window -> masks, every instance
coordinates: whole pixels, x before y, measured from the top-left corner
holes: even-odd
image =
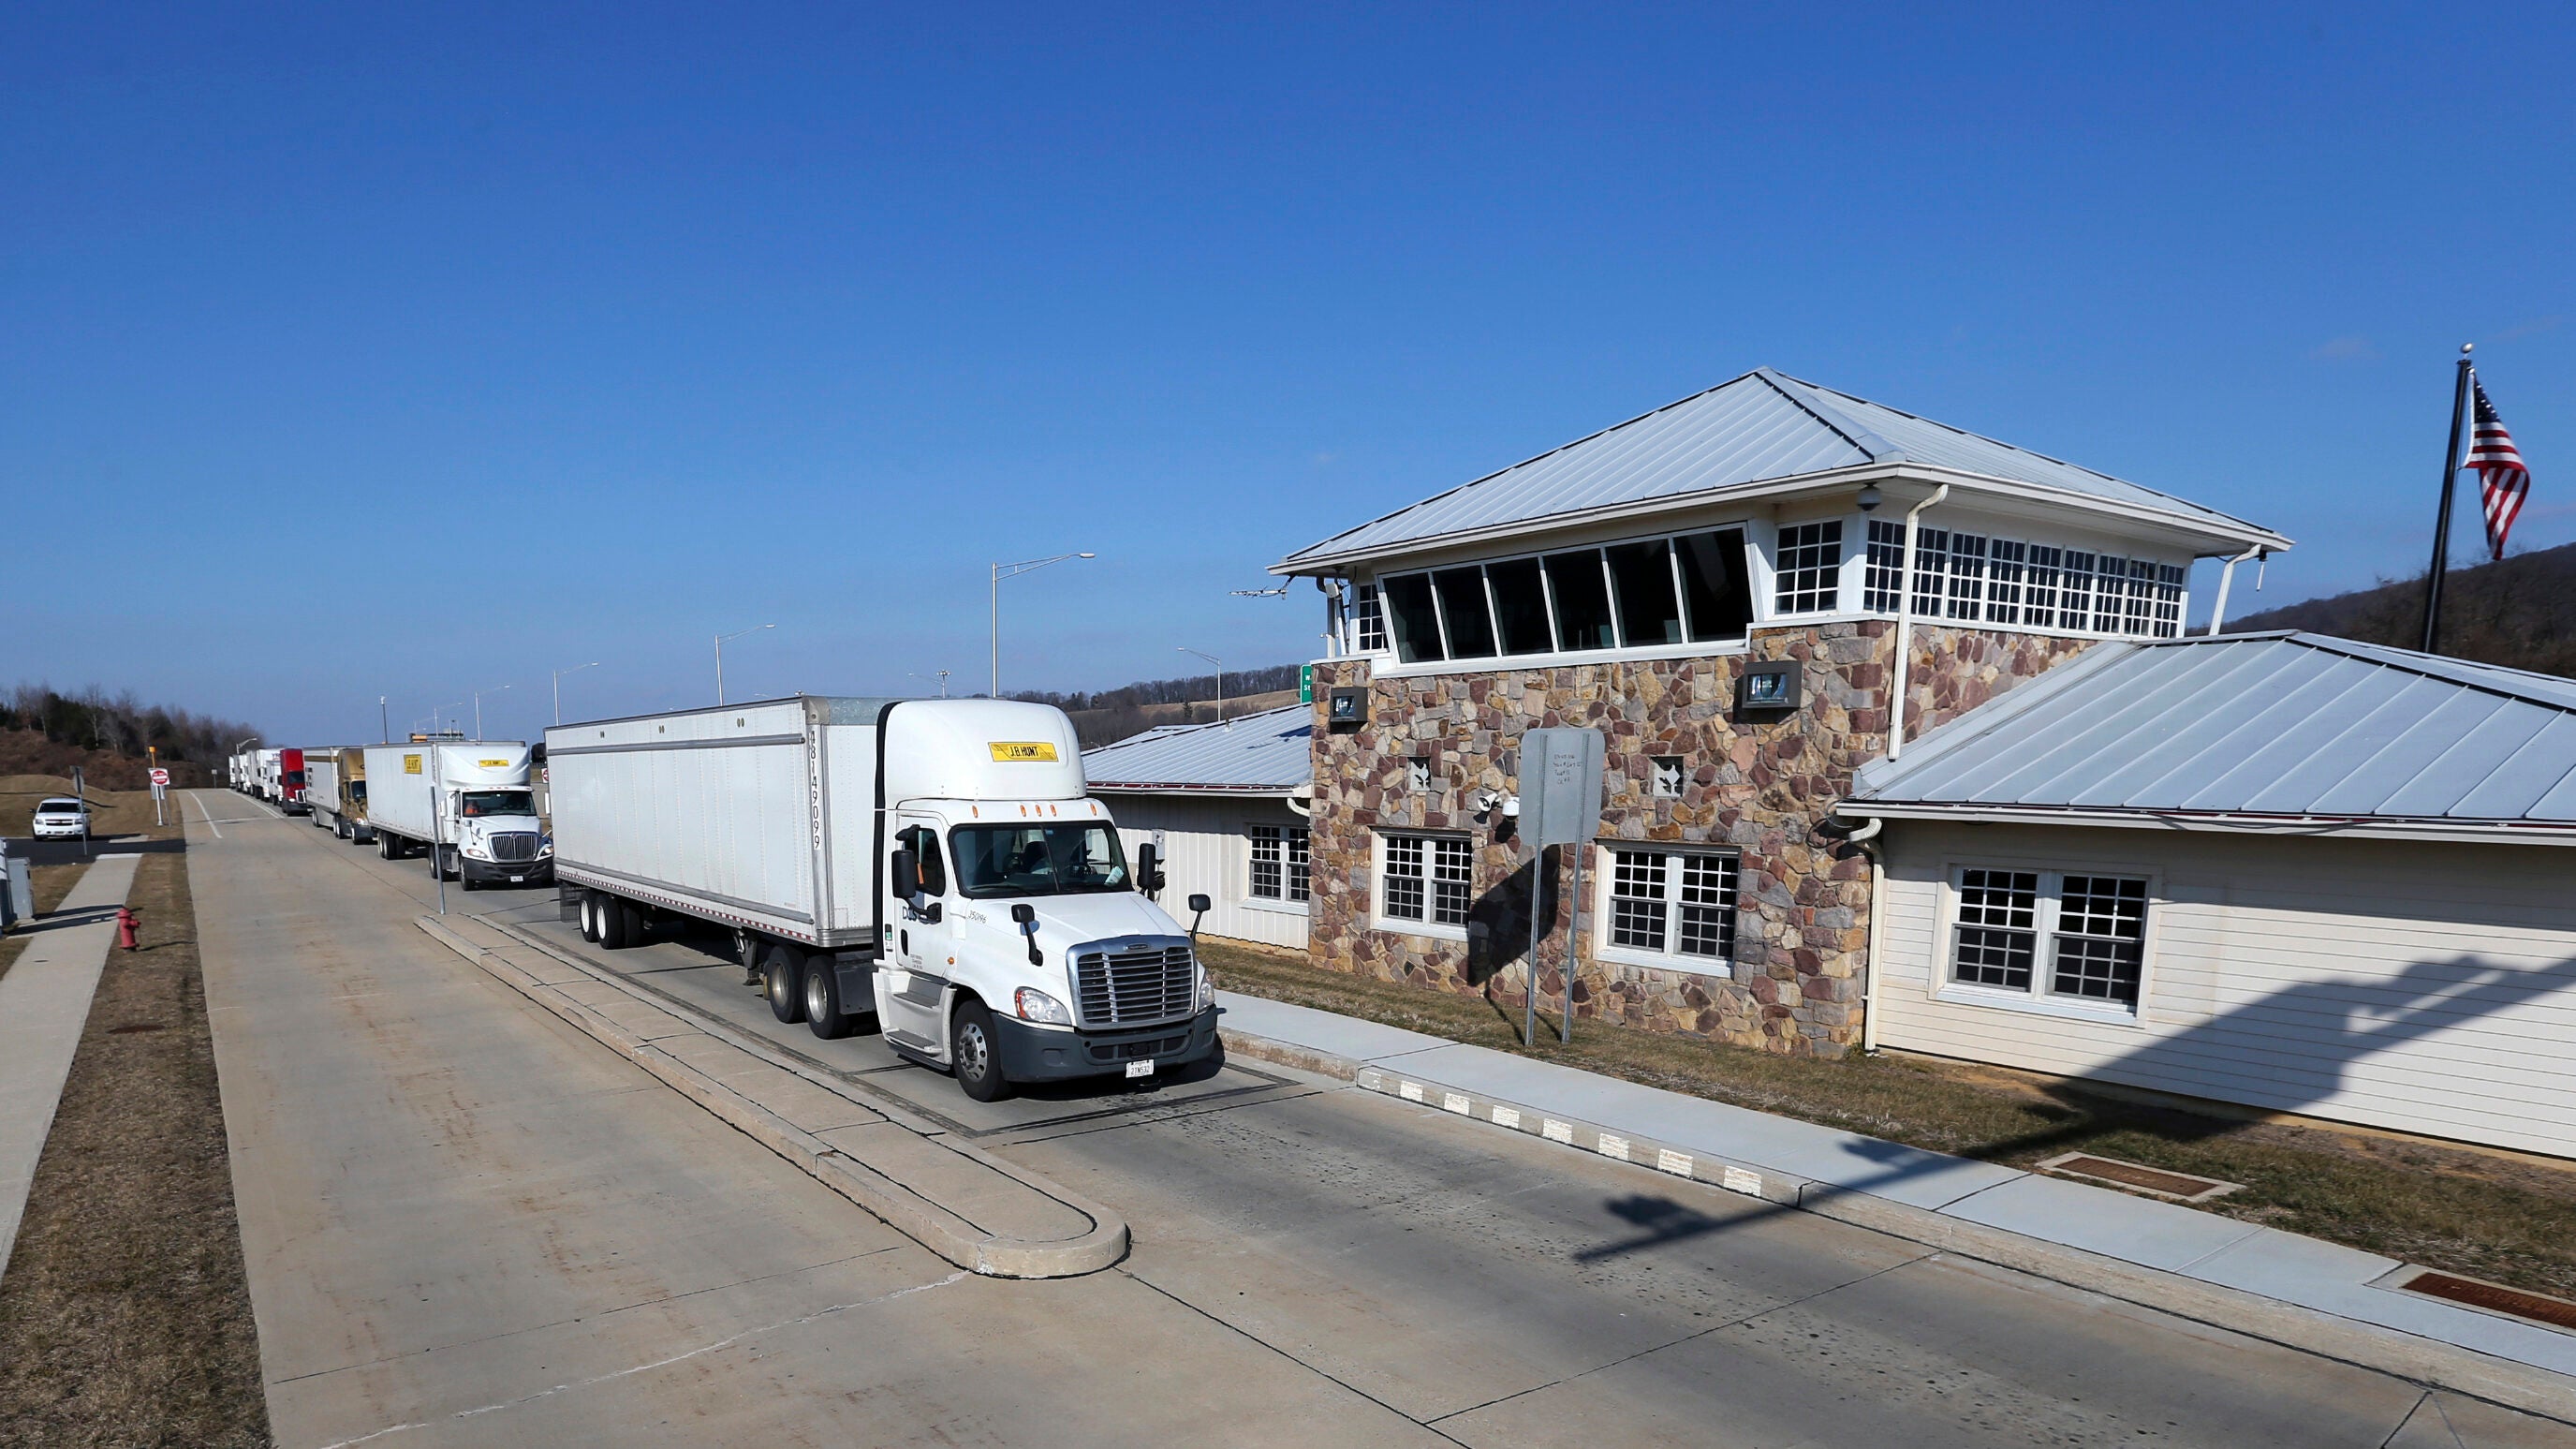
[[[1947,530],[1918,526],[1914,566],[1914,593],[1910,612],[1918,618],[1940,618],[1946,588],[1947,556],[1949,537]]]
[[[1390,616],[1398,657],[1403,664],[1445,659],[1428,575],[1415,574],[1392,577],[1384,582],[1384,600]]]
[[[899,831],[895,837],[897,848],[914,852],[919,879],[924,893],[935,898],[947,895],[947,876],[939,846],[937,831],[927,826],[912,826]]]
[[[1550,652],[1554,647],[1547,607],[1542,565],[1535,557],[1487,564],[1486,575],[1492,595],[1502,654],[1523,655]]]
[[[1950,979],[1957,984],[2083,1004],[2106,1004],[2135,1009],[2141,987],[2148,882],[2144,878],[1971,867],[1956,872],[1957,908]]]
[[[1776,609],[1781,614],[1829,612],[1839,608],[1839,587],[1842,556],[1842,521],[1834,520],[1790,526],[1780,530],[1776,571]]]
[[[2082,630],[2088,627],[2092,602],[2092,573],[2095,556],[2087,552],[2069,550],[2064,553],[2057,627],[2064,630]]]
[[[2124,561],[2109,554],[2096,555],[2093,578],[2094,598],[2094,630],[2112,635],[2121,631],[2124,615],[2126,571]]]
[[[1358,650],[1364,653],[1384,653],[1389,647],[1385,620],[1379,587],[1375,584],[1361,584],[1355,591],[1354,615]]]
[[[1867,554],[1864,582],[1864,610],[1876,612],[1896,612],[1902,578],[1903,542],[1905,530],[1902,524],[1892,520],[1873,518],[1868,521],[1866,539]]]
[[[2039,628],[2056,628],[2061,572],[2061,549],[2032,543],[2029,547],[2027,571],[2025,577],[2024,618],[2029,625]]]
[[[1275,824],[1256,824],[1249,826],[1250,864],[1249,894],[1254,898],[1302,903],[1310,899],[1309,832]]]
[[[1994,539],[1989,545],[1987,617],[1990,622],[2012,624],[2022,622],[2026,552],[2028,546],[2022,542]]]
[[[1610,900],[1610,945],[1631,951],[1712,961],[1731,960],[1734,941],[1738,861],[1732,855],[1713,852],[1665,852],[1613,849],[1608,881]]]
[[[1985,584],[1987,538],[1953,532],[1949,540],[1949,560],[1950,574],[1948,612],[1950,618],[1971,621],[1981,618]]]
[[[1470,842],[1462,838],[1392,833],[1382,836],[1383,851],[1381,915],[1387,919],[1462,927],[1467,920],[1472,879]]]
[[[2184,587],[2186,572],[2182,566],[2166,564],[2159,566],[2154,611],[2154,635],[2160,638],[2174,638],[2180,635]]]
[[[1617,545],[1605,549],[1615,599],[1623,646],[1633,648],[1684,642],[1668,540],[1659,539],[1648,542]]]
[[[1745,639],[1752,616],[1743,530],[1723,529],[1675,539],[1675,551],[1690,638],[1694,643]]]
[[[1560,648],[1571,651],[1610,649],[1616,647],[1607,582],[1599,550],[1549,555],[1543,560]]]
[[[1432,575],[1441,622],[1445,629],[1447,657],[1453,660],[1490,657],[1495,653],[1493,622],[1490,615],[1481,568],[1472,566],[1441,571]]]
[[[2129,591],[2125,619],[2125,632],[2135,636],[2145,636],[2150,633],[2156,587],[2157,565],[2150,560],[2130,560],[2128,566]]]

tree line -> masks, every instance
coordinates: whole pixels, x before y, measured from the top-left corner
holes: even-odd
[[[21,685],[0,702],[0,728],[38,733],[48,744],[135,760],[145,759],[147,749],[156,748],[164,763],[191,763],[218,772],[236,743],[259,733],[241,722],[162,705],[143,705],[130,690],[112,697],[95,687],[68,695],[45,685]]]

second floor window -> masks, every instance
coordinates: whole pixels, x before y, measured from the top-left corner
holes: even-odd
[[[1842,559],[1842,521],[1834,520],[1785,527],[1780,530],[1776,574],[1776,608],[1782,614],[1833,612],[1840,607],[1839,585]]]

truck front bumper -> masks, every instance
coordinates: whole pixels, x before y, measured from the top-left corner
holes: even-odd
[[[1193,1018],[1149,1028],[1090,1032],[1042,1029],[1010,1017],[993,1018],[1001,1067],[1004,1078],[1020,1083],[1125,1073],[1130,1062],[1152,1059],[1156,1075],[1206,1059],[1217,1047],[1217,1010],[1213,1005]]]
[[[496,862],[474,859],[456,851],[453,856],[461,877],[481,883],[540,886],[553,884],[554,879],[554,863],[552,857],[526,862]]]

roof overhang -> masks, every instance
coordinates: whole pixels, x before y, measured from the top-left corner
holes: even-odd
[[[1826,471],[1707,489],[1386,543],[1329,551],[1330,539],[1270,566],[1268,572],[1286,577],[1346,574],[1354,564],[1399,562],[1416,556],[1515,540],[1574,528],[1632,519],[1642,520],[1740,502],[1772,502],[1851,488],[1870,482],[1920,485],[1922,493],[1947,484],[1954,499],[1981,497],[1999,501],[2034,501],[2124,524],[2149,526],[2192,548],[2197,556],[2235,555],[2256,547],[2285,551],[2293,542],[2275,531],[2220,515],[2205,517],[2053,486],[1907,462],[1874,462]]]
[[[1088,788],[1095,793],[1250,798],[1293,798],[1307,792],[1311,786],[1245,785],[1214,785],[1165,782],[1114,783],[1091,781]]]
[[[2349,817],[2053,807],[1843,800],[1836,813],[1866,818],[1938,820],[1962,823],[2000,823],[2247,834],[2281,837],[2365,838],[2430,842],[2576,846],[2576,824],[2389,817]]]

